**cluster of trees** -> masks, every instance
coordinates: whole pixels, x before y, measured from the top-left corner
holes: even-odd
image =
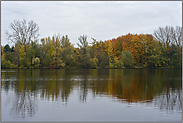
[[[67,35],[63,36],[56,35],[52,37],[44,38],[41,39],[41,44],[39,44],[37,39],[38,35],[39,28],[37,24],[32,21],[27,24],[25,20],[21,21],[15,21],[11,25],[11,29],[15,32],[11,34],[7,31],[6,33],[10,41],[15,42],[15,47],[10,47],[8,44],[3,47],[1,44],[1,67],[4,68],[86,68],[145,68],[149,67],[172,68],[182,68],[182,44],[181,27],[175,27],[177,28],[166,26],[165,28],[161,27],[154,31],[154,36],[151,34],[129,34],[121,36],[116,39],[109,40],[105,41],[98,41],[94,38],[90,38],[94,41],[89,46],[86,35],[79,36],[78,48],[74,47],[71,43]]]

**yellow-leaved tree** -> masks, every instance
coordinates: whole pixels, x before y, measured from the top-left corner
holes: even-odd
[[[111,41],[108,41],[108,50],[109,64],[109,68],[113,68],[112,61],[113,52],[112,51],[113,49]]]
[[[24,67],[24,60],[26,55],[24,45],[20,45],[19,55],[20,65],[21,68]]]

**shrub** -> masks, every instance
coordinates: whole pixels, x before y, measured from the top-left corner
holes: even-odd
[[[32,63],[34,67],[35,68],[39,68],[40,64],[40,60],[37,56],[36,58],[33,58]]]

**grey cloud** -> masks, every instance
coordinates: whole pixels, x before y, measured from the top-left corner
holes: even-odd
[[[25,1],[21,2],[14,2],[10,1],[6,2],[4,1],[1,5],[2,16],[1,36],[2,40],[1,44],[6,45],[7,41],[5,37],[4,31],[8,29],[8,27],[13,20],[26,18],[28,20],[34,20],[40,27],[40,38],[49,36],[53,36],[53,34],[59,33],[62,35],[69,35],[71,42],[76,44],[78,41],[78,37],[83,34],[88,34],[88,41],[91,42],[91,36],[99,40],[105,40],[115,38],[124,34],[130,33],[151,33],[160,26],[164,26],[169,25],[174,26],[182,24],[182,9],[181,2],[148,2],[144,2],[126,1],[128,2],[118,1],[115,2],[111,1],[101,2],[93,1],[74,1],[76,2],[68,1],[50,1],[36,2],[38,1],[30,2]]]

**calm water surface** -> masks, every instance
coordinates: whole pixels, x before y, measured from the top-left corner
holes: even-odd
[[[92,69],[88,70],[80,69],[60,69],[56,70],[54,69],[38,70],[40,69],[25,70],[1,69],[1,120],[5,122],[16,121],[28,121],[33,122],[58,121],[62,122],[67,121],[75,121],[79,122],[83,121],[100,122],[110,121],[131,122],[137,121],[150,122],[154,121],[157,122],[182,122],[182,69],[98,69],[100,70]]]

